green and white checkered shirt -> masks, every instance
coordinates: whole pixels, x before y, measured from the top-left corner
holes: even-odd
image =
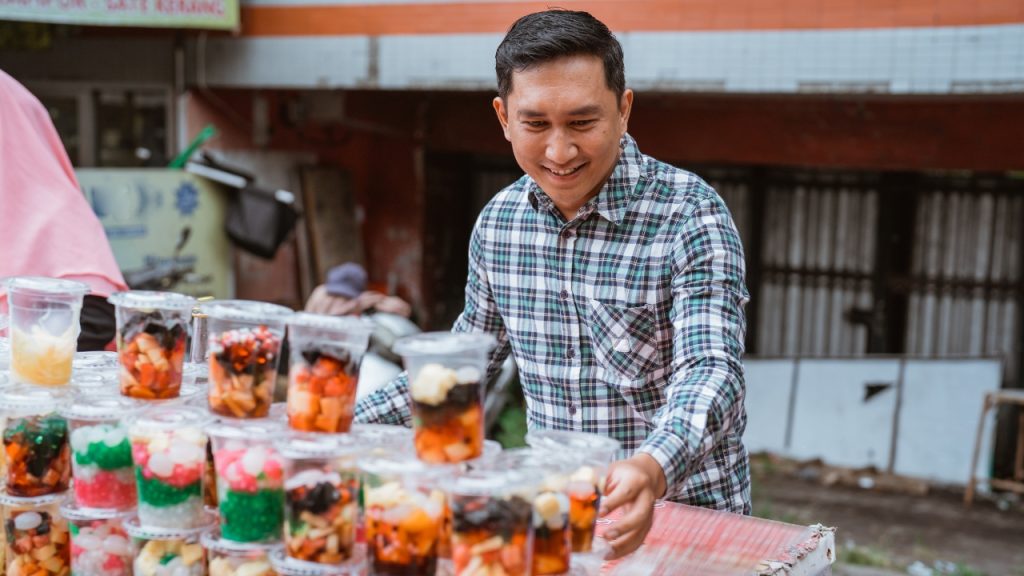
[[[527,403],[529,428],[570,429],[607,435],[622,441],[626,456],[637,451],[649,453],[664,468],[669,489],[666,498],[689,504],[742,513],[750,513],[748,457],[741,439],[746,425],[742,356],[745,328],[744,305],[747,301],[742,246],[728,209],[714,190],[697,176],[641,154],[632,138],[626,135],[615,171],[602,190],[567,222],[550,199],[527,175],[500,192],[484,209],[472,233],[465,308],[452,330],[457,332],[486,331],[497,337],[499,343],[490,363],[492,375],[511,351],[515,358]],[[407,381],[403,376],[359,402],[355,419],[364,422],[410,423]]]

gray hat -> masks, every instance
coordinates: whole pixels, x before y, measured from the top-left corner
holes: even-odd
[[[341,296],[351,298],[356,298],[365,291],[367,283],[367,273],[361,265],[351,262],[350,262],[331,268],[328,272],[327,277],[326,288],[328,293],[335,296]]]

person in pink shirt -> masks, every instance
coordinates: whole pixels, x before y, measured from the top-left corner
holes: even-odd
[[[44,276],[82,281],[92,288],[83,305],[79,350],[102,350],[115,336],[113,308],[105,299],[111,294],[127,288],[101,224],[82,193],[71,163],[49,114],[40,101],[15,79],[0,70],[0,278],[11,276]],[[0,294],[0,309],[6,310],[6,297]]]

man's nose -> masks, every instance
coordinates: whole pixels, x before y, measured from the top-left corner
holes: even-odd
[[[554,164],[561,166],[571,161],[578,155],[579,151],[577,147],[568,134],[560,130],[555,130],[547,144],[546,151],[546,158]]]

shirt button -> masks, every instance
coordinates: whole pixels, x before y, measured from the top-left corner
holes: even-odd
[[[559,295],[562,300],[568,300],[570,295],[569,294],[568,290],[565,289],[561,290],[560,295]]]
[[[574,348],[570,347],[569,347],[566,352],[566,358],[571,359],[575,357],[575,352]]]
[[[575,415],[577,411],[577,410],[576,406],[572,403],[570,402],[568,406],[568,410],[571,415]]]
[[[567,229],[562,232],[562,235],[563,239],[569,239],[573,237],[574,235],[574,231],[570,229]]]

